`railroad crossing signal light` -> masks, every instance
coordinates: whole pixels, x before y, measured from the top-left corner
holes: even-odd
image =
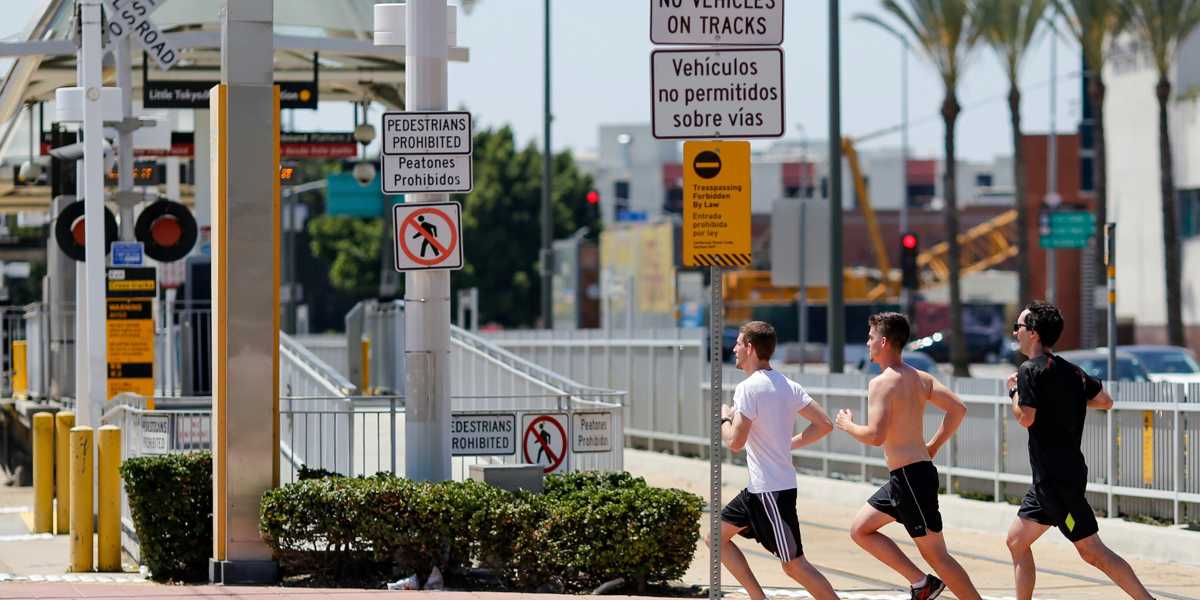
[[[919,281],[917,265],[917,260],[919,241],[917,235],[911,232],[906,232],[901,237],[900,262],[902,274],[902,286],[907,289],[914,290],[918,289],[919,285]]]
[[[600,202],[600,197],[598,192],[594,190],[587,192],[586,198],[588,205],[596,205]]]

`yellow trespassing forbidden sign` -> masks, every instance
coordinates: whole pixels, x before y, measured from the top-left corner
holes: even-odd
[[[727,267],[746,266],[751,263],[751,207],[750,144],[745,141],[690,141],[684,143],[683,172],[683,264],[690,267],[705,266]]]

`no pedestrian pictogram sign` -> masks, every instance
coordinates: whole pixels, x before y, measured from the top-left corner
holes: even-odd
[[[393,229],[396,233],[395,248],[395,270],[400,271],[433,270],[457,270],[463,267],[461,247],[460,205],[455,202],[398,204],[393,208]]]
[[[552,473],[564,465],[568,450],[568,439],[566,428],[567,414],[529,414],[524,417],[525,424],[523,438],[523,458],[525,463],[530,464],[544,465],[544,473]]]

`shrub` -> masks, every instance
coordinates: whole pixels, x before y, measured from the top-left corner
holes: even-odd
[[[205,581],[208,576],[208,561],[212,553],[212,458],[209,450],[189,453],[144,456],[125,460],[120,469],[140,546],[141,562],[149,568],[155,580]]]

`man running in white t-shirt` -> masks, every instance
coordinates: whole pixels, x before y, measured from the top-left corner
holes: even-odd
[[[764,322],[754,321],[744,325],[740,330],[734,350],[737,367],[749,376],[735,388],[733,407],[722,405],[722,439],[732,452],[746,450],[750,479],[748,487],[726,506],[721,512],[720,551],[722,563],[754,600],[766,597],[742,553],[731,539],[736,535],[755,539],[781,561],[784,572],[798,582],[817,600],[837,599],[830,582],[803,557],[796,509],[796,472],[792,462],[791,450],[812,444],[831,431],[833,424],[827,414],[799,385],[771,368],[769,361],[777,345],[774,327]],[[797,412],[811,422],[800,434],[792,436]]]

